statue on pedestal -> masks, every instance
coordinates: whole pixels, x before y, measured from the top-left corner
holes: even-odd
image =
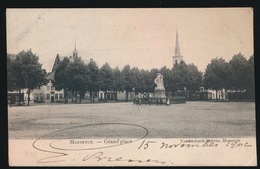
[[[158,87],[154,87],[156,88],[154,89],[165,90],[164,85],[163,79],[163,75],[162,75],[159,73],[157,73],[157,76],[154,80],[154,81],[157,86]]]
[[[163,79],[163,75],[162,75],[159,73],[157,73],[157,76],[154,80],[154,81],[157,86],[155,88],[155,97],[163,98],[167,97],[165,95],[165,89]]]

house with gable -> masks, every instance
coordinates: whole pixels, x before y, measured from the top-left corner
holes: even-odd
[[[64,90],[56,90],[54,85],[54,81],[55,71],[57,68],[60,62],[61,61],[62,61],[64,57],[60,56],[57,54],[52,70],[49,74],[47,74],[46,78],[48,82],[47,83],[47,84],[42,86],[38,88],[33,91],[34,99],[35,102],[46,103],[63,102],[64,100]]]

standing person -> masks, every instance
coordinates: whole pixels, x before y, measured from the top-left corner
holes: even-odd
[[[166,105],[169,106],[170,104],[170,99],[167,97]]]
[[[146,97],[147,99],[146,93],[144,93],[142,99],[144,100],[142,100],[144,104],[147,104],[147,100]]]
[[[139,99],[140,101],[139,94],[138,92],[135,99],[135,104],[138,105],[139,105]]]
[[[139,94],[137,93],[135,97],[135,104],[138,105],[139,103]]]
[[[148,94],[148,102],[150,106],[151,104],[151,94]]]
[[[140,94],[140,92],[138,96],[139,96],[138,102],[139,100],[139,105],[141,105],[142,101],[142,99]]]

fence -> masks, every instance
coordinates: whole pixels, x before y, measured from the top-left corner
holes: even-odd
[[[140,104],[145,104],[152,105],[150,104],[163,105],[167,105],[167,101],[169,98],[170,104],[177,104],[186,103],[186,101],[185,97],[176,96],[178,97],[162,98],[134,98],[133,103],[133,104],[142,105]]]

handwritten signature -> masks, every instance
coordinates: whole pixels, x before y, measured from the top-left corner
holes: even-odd
[[[102,152],[98,152],[91,155],[87,155],[86,157],[84,157],[82,161],[87,161],[91,159],[95,159],[96,161],[100,161],[104,160],[108,162],[127,162],[144,163],[152,163],[163,164],[167,163],[164,161],[149,159],[145,160],[133,159],[123,159],[125,158],[118,156],[120,157],[114,157],[104,156],[104,153]]]

